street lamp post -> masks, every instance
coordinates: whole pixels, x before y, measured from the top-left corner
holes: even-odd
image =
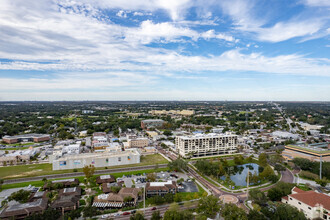
[[[145,184],[143,190],[144,188],[143,192],[144,191],[143,195],[144,193],[144,217],[145,215],[145,204],[146,196],[146,192],[145,188],[146,190],[146,186]]]

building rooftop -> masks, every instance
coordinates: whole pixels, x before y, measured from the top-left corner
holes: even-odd
[[[163,186],[173,184],[172,181],[169,181],[165,182],[150,182],[150,186]]]
[[[183,136],[178,136],[179,138],[184,139],[197,139],[210,138],[227,137],[231,137],[236,136],[238,135],[230,134],[222,134],[216,133],[200,134],[199,132],[199,134]]]
[[[73,182],[76,180],[72,178],[73,179],[67,179],[57,180],[53,180],[52,183],[56,183],[67,182]]]
[[[76,155],[65,155],[57,160],[77,159],[90,158],[90,157],[99,158],[104,158],[114,156],[129,156],[133,154],[138,155],[139,155],[139,153],[136,149],[135,151],[131,150],[129,151],[122,151],[98,153],[87,153]]]
[[[109,175],[102,175],[101,174],[100,179],[108,179],[112,177]]]
[[[164,120],[160,119],[148,119],[141,121],[145,123],[152,122],[164,122]]]
[[[44,137],[48,137],[51,135],[47,134],[38,134],[33,133],[29,134],[25,134],[13,136],[9,136],[7,135],[2,138],[10,139],[25,138],[37,138]]]
[[[305,191],[297,193],[291,194],[290,193],[289,197],[292,197],[312,207],[324,206],[322,207],[330,211],[330,196],[326,195],[327,194],[320,193],[313,191]]]
[[[77,191],[77,187],[73,187],[71,188],[64,188],[63,193],[69,193],[76,192]]]
[[[36,207],[41,206],[43,202],[43,199],[39,199],[37,200],[36,200],[32,202],[25,203],[12,205],[7,208],[6,210],[7,212],[10,211],[14,211],[24,209]]]
[[[308,144],[310,145],[302,144],[290,145],[286,146],[286,147],[298,149],[315,153],[322,154],[330,153],[330,143],[324,142],[325,143]]]

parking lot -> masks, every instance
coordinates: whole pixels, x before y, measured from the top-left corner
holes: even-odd
[[[156,181],[167,181],[171,180],[173,181],[177,181],[182,178],[185,181],[178,185],[179,191],[180,192],[198,192],[198,188],[196,184],[185,174],[184,173],[172,172],[162,172],[164,171],[156,173]],[[142,174],[138,175],[132,175],[124,176],[120,178],[117,178],[117,182],[122,181],[123,181],[126,187],[132,187],[134,184],[136,188],[143,188],[147,182],[147,178],[146,174]]]

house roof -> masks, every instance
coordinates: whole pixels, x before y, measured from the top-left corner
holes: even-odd
[[[64,196],[64,195],[62,196],[56,200],[55,200],[51,206],[53,208],[71,207],[75,205],[79,201],[79,197],[78,197],[74,195],[70,195]]]
[[[305,192],[305,190],[303,193],[299,193],[291,194],[288,196],[294,198],[312,207],[323,206],[324,209],[330,210],[330,196],[327,195],[322,193],[318,193],[314,191],[309,191]]]
[[[293,195],[295,193],[305,193],[309,191],[304,191],[304,190],[297,188],[299,187],[294,187],[292,190]]]
[[[27,215],[30,213],[31,213],[44,210],[47,208],[47,203],[48,199],[46,199],[42,198],[44,199],[39,199],[32,202],[25,203],[21,204],[17,204],[9,206],[4,210],[2,212],[0,215],[0,218],[5,218],[13,216],[22,215]]]
[[[170,181],[166,182],[151,182],[146,184],[146,189],[147,191],[152,190],[164,190],[168,191],[170,189],[177,188],[176,183],[175,181]]]
[[[119,194],[123,196],[124,198],[130,196],[135,199],[137,199],[139,191],[141,190],[137,188],[122,188],[119,192]]]

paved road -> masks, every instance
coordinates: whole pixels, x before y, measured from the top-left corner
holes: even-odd
[[[159,211],[161,216],[165,215],[164,214],[168,209],[170,205],[169,204],[165,204],[167,205],[156,206],[157,208],[156,210],[152,210],[152,208],[146,208],[144,213],[145,213],[144,217],[147,219],[151,219],[152,213],[156,211]],[[103,216],[103,219],[110,219],[112,218],[118,220],[116,219],[123,220],[128,220],[133,215],[131,214],[127,215],[123,215],[121,214],[125,212],[118,212],[122,215],[118,216],[115,216],[114,218],[113,214],[107,215],[105,215],[96,216],[100,219],[102,219],[102,216]],[[196,208],[198,204],[196,201],[189,207],[187,207],[183,205],[180,205],[179,208],[180,210],[184,210],[194,208]],[[139,209],[139,211],[143,212],[143,209]],[[128,211],[126,212],[130,212],[132,211]],[[182,202],[185,203],[187,202]]]
[[[281,175],[282,175],[281,181],[289,183],[293,183],[294,181],[294,177],[292,173],[287,169],[285,171],[281,171]]]
[[[239,200],[243,202],[243,203],[238,205],[243,208],[247,211],[248,211],[248,209],[244,204],[244,202],[247,198],[246,192],[235,193],[233,192],[228,192],[223,190],[219,187],[212,183],[208,181],[203,177],[196,172],[195,170],[190,167],[188,167],[188,173],[192,176],[207,188],[211,191],[212,194],[218,197],[222,195],[231,195],[236,196]],[[280,181],[291,183],[295,182],[294,181],[294,177],[291,171],[287,169],[285,171],[281,171],[281,177]],[[177,159],[176,155],[172,153],[166,155],[173,160]],[[271,188],[275,186],[276,185],[270,185],[272,186],[265,187],[260,190],[264,191],[268,190]]]
[[[58,174],[39,176],[35,177],[31,177],[15,179],[4,180],[4,184],[20,183],[24,182],[37,181],[41,180],[44,178],[50,179],[63,178],[70,178],[75,177],[84,176],[84,172],[76,172],[72,173],[68,173]],[[130,167],[122,168],[110,169],[100,170],[96,170],[94,174],[102,174],[117,173],[121,172],[134,171],[150,169],[154,169],[156,165],[149,165],[145,166]],[[167,167],[167,164],[159,164],[158,166],[159,168],[163,168]]]

